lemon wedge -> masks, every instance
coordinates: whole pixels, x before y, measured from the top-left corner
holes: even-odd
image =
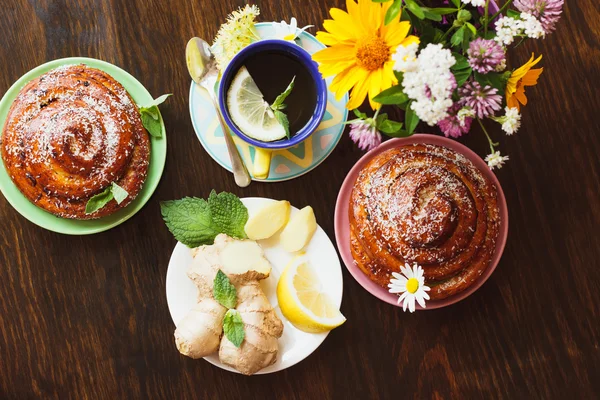
[[[309,264],[305,255],[301,254],[291,260],[282,273],[277,286],[277,294],[279,305],[283,314],[294,326],[303,331],[311,333],[317,333],[329,331],[343,324],[346,319],[323,290],[321,283]]]
[[[269,142],[279,140],[286,137],[286,131],[276,118],[268,103],[265,101],[262,93],[245,67],[241,67],[233,79],[227,93],[226,101],[228,110],[232,120],[243,133],[252,138],[262,141]]]

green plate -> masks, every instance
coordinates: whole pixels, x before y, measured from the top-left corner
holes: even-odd
[[[158,185],[165,165],[167,141],[163,122],[163,138],[150,137],[151,145],[151,151],[148,175],[142,190],[134,201],[126,207],[109,216],[95,220],[75,220],[60,218],[39,208],[29,201],[16,187],[9,176],[0,157],[0,190],[9,203],[23,216],[38,226],[55,232],[72,235],[83,235],[96,233],[108,230],[126,221],[139,211],[150,198]],[[152,96],[138,80],[122,69],[109,63],[97,59],[78,57],[60,59],[49,62],[35,68],[27,73],[11,86],[0,102],[0,127],[4,126],[7,115],[12,104],[21,89],[31,80],[51,70],[64,65],[85,64],[89,66],[106,72],[123,85],[137,104],[144,105],[153,100]]]

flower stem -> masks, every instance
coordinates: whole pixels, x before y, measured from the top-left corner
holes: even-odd
[[[508,0],[499,10],[498,12],[493,15],[490,19],[491,20],[493,20],[505,11],[508,7],[513,1],[514,0]]]
[[[486,136],[490,146],[491,152],[492,153],[494,153],[495,149],[495,146],[498,146],[499,144],[493,142],[490,136],[482,122],[481,119],[477,118],[477,120],[483,131]]]
[[[484,18],[485,22],[484,27],[484,31],[485,35],[487,35],[489,22],[489,1],[491,0],[486,0],[485,7],[485,11],[484,15],[486,16]]]

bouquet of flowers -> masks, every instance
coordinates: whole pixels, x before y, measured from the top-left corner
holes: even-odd
[[[534,68],[543,57],[534,55],[520,67],[513,69],[507,68],[507,48],[529,38],[543,38],[554,30],[562,12],[564,0],[505,0],[502,5],[490,0],[356,0],[346,0],[347,11],[335,8],[330,9],[331,19],[324,21],[324,31],[317,33],[317,38],[329,47],[313,55],[324,77],[334,76],[331,88],[338,98],[351,91],[347,107],[354,111],[357,118],[350,122],[350,136],[362,150],[372,149],[381,143],[381,133],[393,137],[404,137],[412,134],[420,121],[432,126],[437,126],[446,137],[456,138],[468,132],[476,119],[489,141],[490,154],[485,158],[490,168],[500,168],[509,157],[501,155],[486,129],[484,122],[490,120],[498,123],[507,135],[513,135],[520,127],[521,107],[527,105],[526,88],[536,85],[544,68]],[[395,106],[405,111],[404,121],[394,121],[381,111],[382,106]],[[371,108],[374,112],[372,117],[358,110],[367,97]]]

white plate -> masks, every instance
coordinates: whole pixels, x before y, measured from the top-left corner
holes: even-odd
[[[290,367],[303,360],[319,347],[329,333],[313,334],[304,332],[296,328],[284,318],[279,307],[276,294],[276,286],[281,273],[293,255],[285,251],[279,244],[279,233],[273,237],[259,242],[265,252],[266,258],[272,263],[272,271],[270,277],[261,282],[263,290],[284,324],[284,332],[279,341],[279,351],[276,363],[258,372],[258,374],[264,374],[276,372]],[[190,249],[184,245],[178,242],[172,254],[169,264],[166,279],[166,290],[168,306],[173,320],[176,326],[196,303],[197,295],[197,290],[195,286],[185,273],[192,260]],[[320,279],[329,296],[338,307],[341,305],[343,289],[342,271],[338,256],[333,244],[323,229],[319,226],[311,241],[305,249],[308,260]],[[251,216],[267,204],[276,200],[264,198],[243,198],[242,201],[248,209]],[[210,363],[223,369],[234,372],[239,372],[221,363],[216,353],[204,358]],[[298,212],[298,208],[292,207],[291,216]],[[173,351],[177,351],[175,345],[173,339]]]

